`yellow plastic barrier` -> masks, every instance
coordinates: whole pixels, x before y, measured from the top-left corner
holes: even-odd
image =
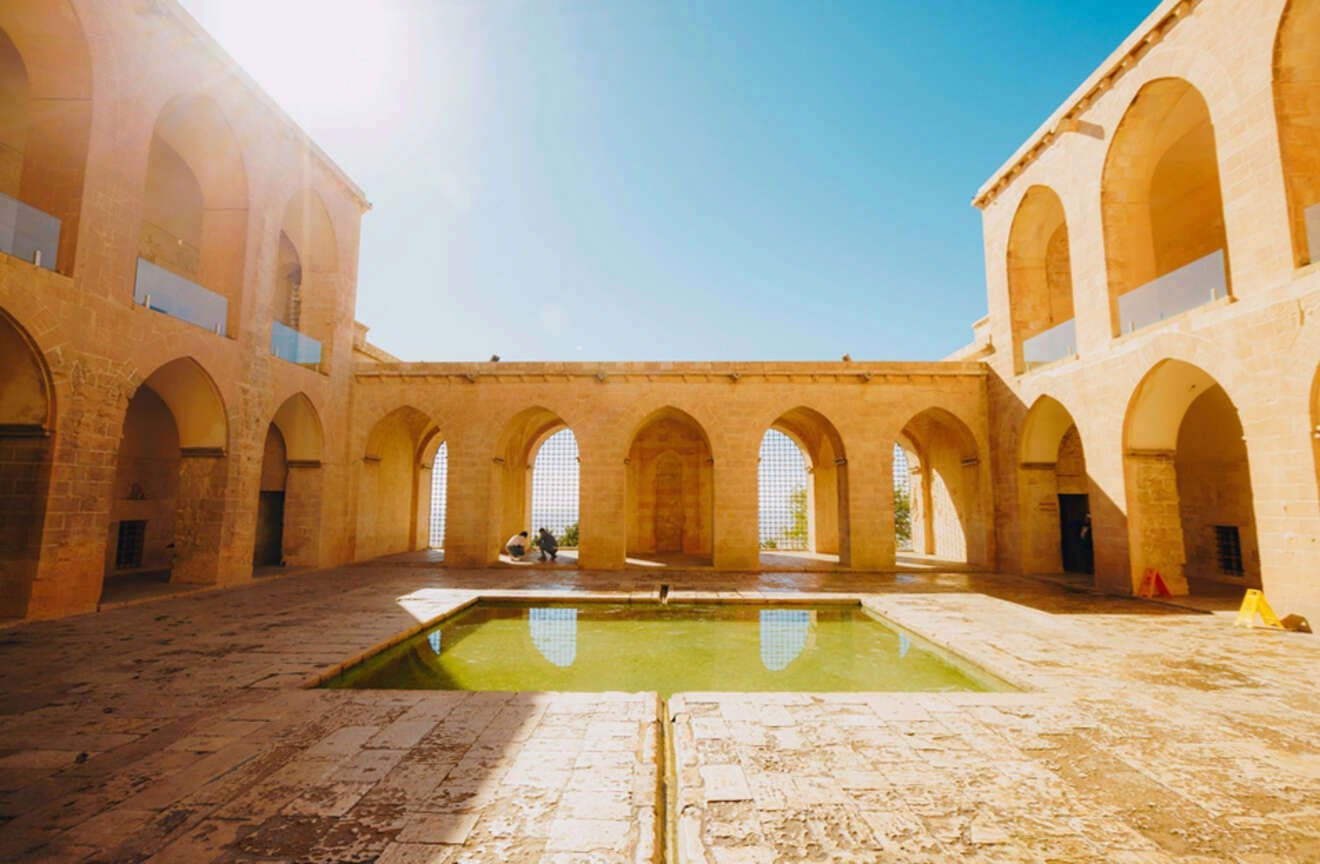
[[[1265,627],[1281,629],[1285,629],[1266,600],[1261,590],[1255,589],[1247,589],[1234,626],[1256,627],[1255,619],[1258,613]]]

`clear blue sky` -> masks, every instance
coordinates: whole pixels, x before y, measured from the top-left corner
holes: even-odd
[[[357,312],[378,345],[408,360],[627,360],[866,359],[935,360],[970,341],[970,324],[986,312],[980,216],[968,203],[977,188],[1154,7],[1154,0],[851,2],[770,0],[181,0],[186,6],[356,181],[376,207],[363,221]]]

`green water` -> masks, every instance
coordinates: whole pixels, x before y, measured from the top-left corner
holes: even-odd
[[[684,691],[756,692],[761,691],[979,691],[1013,689],[966,662],[889,626],[855,606],[810,606],[765,608],[745,605],[645,604],[588,603],[549,605],[481,603],[430,630],[374,656],[321,685],[336,688],[485,690],[512,691],[658,691],[663,698]]]

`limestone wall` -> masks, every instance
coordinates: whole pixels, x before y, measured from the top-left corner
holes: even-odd
[[[1037,515],[1036,466],[1024,463],[1021,449],[1030,412],[1043,395],[1057,399],[1075,420],[1085,461],[1095,531],[1096,583],[1129,592],[1146,567],[1157,566],[1172,584],[1211,565],[1207,525],[1240,523],[1244,560],[1261,580],[1275,609],[1320,616],[1320,500],[1317,495],[1313,396],[1320,353],[1320,273],[1297,254],[1286,178],[1312,174],[1309,157],[1284,161],[1279,140],[1300,140],[1291,133],[1320,86],[1288,65],[1303,45],[1315,46],[1313,2],[1204,0],[1194,3],[1164,2],[976,196],[983,211],[991,350],[981,353],[989,364],[997,565],[1008,572],[1046,568],[1053,527]],[[1024,200],[1042,186],[1058,196],[1065,212],[1077,337],[1077,356],[1020,375],[1013,355],[1021,340],[1010,299],[1013,222]],[[1225,247],[1230,295],[1131,333],[1115,318],[1113,287],[1141,269],[1123,256],[1135,239],[1150,244],[1152,276],[1219,245]],[[1236,456],[1219,419],[1198,418],[1178,389],[1220,386],[1242,425]],[[1159,371],[1179,360],[1202,372],[1177,384]],[[1132,200],[1139,194],[1146,210],[1125,216],[1105,201]],[[1162,103],[1157,97],[1167,81],[1180,82],[1177,99]],[[1193,123],[1195,109],[1208,113],[1208,125]],[[1132,175],[1138,161],[1151,173]]]
[[[841,522],[833,533],[847,542],[847,562],[860,569],[892,568],[894,562],[892,447],[917,416],[937,411],[941,421],[908,429],[935,453],[959,505],[949,508],[951,518],[967,522],[967,557],[974,561],[992,561],[984,375],[978,363],[361,364],[357,367],[352,446],[359,459],[355,559],[416,546],[426,526],[416,524],[405,534],[392,516],[388,529],[360,510],[383,494],[391,501],[403,501],[413,488],[429,489],[428,454],[444,440],[449,452],[445,561],[454,567],[492,562],[516,525],[524,490],[508,491],[531,454],[510,442],[539,440],[556,428],[573,429],[581,459],[581,561],[584,567],[623,567],[627,552],[655,552],[658,545],[672,545],[680,537],[681,552],[698,557],[709,556],[717,569],[752,569],[758,567],[757,467],[760,442],[768,428],[805,428],[807,417],[828,431],[832,468],[847,481],[834,484],[836,503],[827,517]],[[383,493],[372,462],[373,442],[404,417],[412,418],[407,440],[417,454],[413,476],[395,476]],[[658,544],[656,525],[669,524],[671,544]],[[417,520],[430,508],[412,508]]]
[[[19,198],[63,220],[57,272],[0,254],[0,326],[30,343],[44,379],[43,417],[34,423],[0,397],[0,490],[22,485],[23,499],[0,491],[0,502],[24,513],[27,525],[5,518],[0,614],[48,617],[95,610],[119,519],[150,503],[129,500],[114,484],[121,455],[150,444],[133,438],[123,447],[128,400],[158,368],[185,357],[200,371],[197,379],[165,397],[176,422],[200,440],[183,443],[173,514],[150,519],[148,532],[174,536],[175,580],[227,584],[250,578],[263,449],[272,416],[295,393],[306,396],[324,438],[319,453],[303,462],[297,486],[316,511],[302,510],[303,528],[289,533],[305,555],[300,563],[334,564],[348,557],[350,479],[343,469],[348,429],[358,233],[365,202],[361,193],[194,23],[171,1],[145,5],[125,0],[18,0],[0,5],[0,25],[25,61],[34,105],[18,184]],[[323,203],[339,254],[321,312],[329,364],[319,372],[270,357],[271,314],[280,229],[289,202],[310,190]],[[222,124],[243,167],[242,212],[222,195],[196,220],[171,221],[151,210],[149,180],[153,136],[173,105],[203,98],[214,122]],[[163,249],[173,234],[170,265],[230,299],[229,333],[225,337],[133,303],[134,277],[144,235]],[[217,187],[204,160],[189,165],[204,195]],[[184,112],[170,140],[187,140],[191,114]]]

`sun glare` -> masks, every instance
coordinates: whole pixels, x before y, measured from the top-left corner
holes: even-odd
[[[183,0],[183,4],[257,82],[302,123],[319,127],[374,126],[399,113],[408,71],[408,25],[408,8],[393,3],[365,4],[351,0]]]

